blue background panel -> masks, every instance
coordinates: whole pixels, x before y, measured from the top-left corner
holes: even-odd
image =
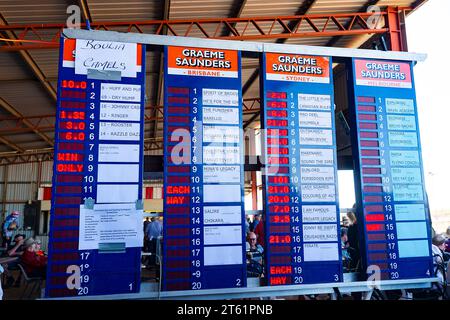
[[[308,57],[322,62],[329,58],[326,64],[329,69],[329,81],[321,77],[314,78],[320,83],[305,81],[303,77],[294,76],[288,79],[296,79],[300,81],[287,81],[285,75],[274,73],[271,63],[276,63],[285,55],[265,53],[262,58],[261,93],[264,102],[261,118],[261,123],[263,130],[263,156],[265,160],[263,171],[263,202],[265,214],[266,276],[268,285],[305,284],[338,282],[342,281],[342,266],[339,235],[340,231],[337,180],[336,142],[334,116],[334,96],[331,66],[331,57]],[[295,55],[296,61],[303,61],[304,56]],[[285,67],[298,67],[294,63]]]
[[[240,52],[227,51],[237,56],[237,77],[220,77],[169,73],[169,50],[181,49],[176,47],[165,47],[164,122],[164,226],[162,290],[168,291],[242,287],[246,286],[245,244],[244,179],[244,156],[242,128],[242,102],[240,60]],[[239,217],[227,223],[205,223],[205,216],[211,214],[210,207],[219,207],[229,211],[229,207],[233,207],[232,212]],[[219,238],[213,243],[205,244],[205,232],[213,233],[224,227],[237,228],[233,243],[239,245],[230,248],[233,244],[226,242]],[[203,141],[205,132],[210,132],[212,125],[221,130],[238,130],[239,140]],[[204,175],[204,166],[213,166],[225,168],[229,166],[238,167],[237,179],[230,181],[221,177],[212,178],[208,172]],[[208,102],[204,94],[211,93],[209,89],[220,90],[223,95],[237,93],[235,103],[218,105],[213,101]],[[213,265],[215,253],[221,256],[221,247],[227,252],[234,252],[233,258],[223,260]],[[238,155],[229,159],[229,163],[224,164],[223,158],[235,151]],[[224,109],[213,116],[207,116],[214,108]],[[177,194],[173,192],[175,186],[183,188],[183,193]],[[209,192],[215,186],[222,190]],[[211,49],[203,49],[216,52],[221,50]],[[194,51],[202,49],[188,48]],[[192,56],[191,61],[198,62]],[[205,260],[205,252],[209,258]],[[205,207],[209,213],[205,213]]]
[[[138,72],[136,78],[124,78],[120,81],[111,81],[87,79],[86,75],[75,74],[75,67],[63,66],[64,39],[61,38],[58,87],[57,114],[55,128],[55,155],[52,185],[52,199],[49,242],[49,255],[47,272],[46,297],[57,297],[79,295],[93,295],[138,292],[140,287],[140,247],[127,248],[125,252],[101,253],[97,250],[78,250],[79,240],[79,222],[80,206],[87,198],[97,199],[98,144],[103,143],[127,144],[131,142],[117,141],[99,140],[100,112],[100,88],[102,83],[132,84],[141,86],[140,108],[141,112],[139,125],[141,129],[139,140],[132,143],[140,145],[139,164],[138,198],[142,199],[143,155],[143,129],[145,90],[145,59],[142,59],[142,72]],[[68,290],[65,279],[71,275],[65,272],[70,265],[79,266],[81,274],[81,288]],[[114,276],[108,280],[108,276],[119,272],[121,281],[114,281]],[[138,46],[141,55],[145,57],[145,46]],[[75,85],[67,88],[69,81],[74,81]]]
[[[372,264],[380,265],[383,279],[397,279],[424,278],[432,276],[432,260],[430,255],[431,241],[431,232],[430,217],[424,183],[419,131],[412,64],[408,62],[377,60],[370,60],[370,65],[394,65],[396,70],[406,75],[405,80],[396,83],[380,81],[387,73],[374,73],[379,77],[362,84],[363,76],[359,73],[369,60],[359,59],[352,59],[353,76],[349,83],[350,93],[350,106],[349,111],[352,130],[352,151],[355,164],[355,182],[359,238],[362,255],[362,266],[364,270]]]

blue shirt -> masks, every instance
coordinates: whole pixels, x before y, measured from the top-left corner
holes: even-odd
[[[19,222],[18,217],[11,214],[6,217],[3,227],[3,234],[7,237],[11,237],[13,232],[13,230],[10,230],[8,229],[12,223],[16,223],[17,226],[16,229],[19,227]]]
[[[150,241],[151,240],[154,238],[156,238],[155,239],[161,236],[162,236],[163,225],[161,221],[157,220],[155,220],[147,225],[146,234]]]

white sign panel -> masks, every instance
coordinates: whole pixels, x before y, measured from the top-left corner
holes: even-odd
[[[204,203],[217,202],[241,202],[241,185],[204,185],[203,188]]]
[[[98,175],[97,182],[139,182],[139,164],[98,164]]]
[[[84,205],[80,205],[79,243],[79,250],[91,250],[99,248],[99,243],[125,243],[125,247],[141,247],[143,239],[142,224],[143,214],[143,210],[136,210],[135,203],[128,204],[95,204],[93,209],[86,209]]]
[[[209,247],[204,247],[204,266],[221,265],[234,265],[243,263],[242,246],[211,246]]]
[[[241,162],[241,158],[240,147],[226,147],[208,146],[203,147],[203,163],[208,164],[238,164]]]
[[[209,166],[205,165],[203,168],[203,183],[240,183],[241,180],[240,175],[240,166]]]
[[[241,207],[239,206],[205,206],[203,209],[204,217],[204,221],[203,219],[205,225],[224,224],[241,224],[241,220],[242,216]]]
[[[302,94],[299,94],[298,97],[298,108],[301,110],[305,110],[326,111],[331,111],[331,96],[329,95]]]
[[[141,115],[140,104],[126,103],[109,103],[102,102],[100,105],[100,120],[125,121],[140,121]]]
[[[242,230],[241,226],[209,226],[204,228],[204,245],[230,244],[242,244]]]
[[[203,125],[203,142],[208,143],[240,143],[240,128],[237,126],[223,126],[207,125]]]
[[[330,223],[337,222],[336,205],[322,205],[318,206],[304,205],[302,208],[302,223],[315,223],[319,222],[326,223]]]
[[[140,140],[140,123],[134,123],[112,122],[100,122],[99,135],[99,140],[109,140],[132,141],[136,141]]]
[[[334,171],[334,167],[301,167],[301,183],[333,183],[335,182]]]
[[[238,90],[215,89],[211,89],[203,88],[202,91],[202,103],[205,107],[206,105],[210,106],[239,106],[239,99]]]
[[[105,83],[101,83],[101,100],[117,101],[128,102],[141,102],[141,85],[121,84]]]
[[[332,130],[324,129],[299,129],[300,139],[300,144],[307,145],[326,145],[330,146],[334,143],[333,142]]]
[[[327,128],[331,128],[332,126],[331,117],[331,113],[329,112],[314,112],[300,111],[299,114],[299,127],[312,127]]]
[[[337,224],[304,224],[303,227],[303,241],[308,242],[320,242],[337,241]]]
[[[337,243],[304,243],[304,261],[335,261],[339,260],[339,256],[338,245]]]
[[[300,151],[300,164],[303,165],[334,165],[334,158],[333,149],[307,149],[301,148]]]
[[[335,185],[301,185],[302,201],[307,202],[334,202],[336,193],[335,190]]]
[[[139,162],[139,145],[109,144],[99,144],[99,148],[98,159],[99,162]]]
[[[129,185],[123,185],[125,184],[117,185],[112,185],[99,184],[97,187],[97,196],[96,203],[128,203],[132,202],[135,203],[138,198],[138,188],[139,188],[137,184]]]
[[[114,71],[121,72],[121,77],[136,77],[137,67],[137,43],[124,43],[108,41],[87,40],[77,39],[76,44],[75,73],[86,75],[88,69],[93,69],[103,71]]]
[[[230,108],[208,107],[203,107],[203,124],[239,124],[239,108]]]

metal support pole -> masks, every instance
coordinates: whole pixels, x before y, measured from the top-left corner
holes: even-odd
[[[8,176],[9,166],[4,166],[3,177],[4,175],[4,181],[2,199],[2,213],[5,214],[6,206],[6,200],[8,181]],[[3,216],[6,217],[6,215]]]
[[[401,26],[400,17],[401,11],[398,10],[398,8],[388,7],[387,10],[388,15],[387,16],[388,32],[390,40],[391,45],[390,50],[395,51],[407,51],[407,46],[403,39],[406,39],[406,35],[403,35],[405,28]]]

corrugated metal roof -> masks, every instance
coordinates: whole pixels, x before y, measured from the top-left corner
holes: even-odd
[[[43,89],[40,83],[36,80],[26,80],[18,82],[16,81],[11,82],[7,81],[3,81],[0,86],[0,97],[2,98],[24,116],[34,116],[55,113],[56,108],[56,104]]]
[[[37,1],[23,0],[2,0],[0,8],[0,13],[2,14],[9,24],[50,23],[64,23],[68,16],[66,12],[67,7],[74,4],[74,2],[70,0],[41,0]]]
[[[92,19],[93,22],[110,21],[117,21],[156,20],[161,19],[161,16],[164,4],[164,0],[133,0],[129,1],[117,0],[87,0],[87,2]]]
[[[268,0],[170,0],[169,12],[164,13],[165,0],[85,0],[93,22],[158,20],[163,19],[167,13],[169,19],[195,19],[208,18],[276,16],[296,15],[300,13],[317,14],[364,12],[369,4],[376,4],[383,8],[387,6],[408,6],[421,3],[413,0],[381,0],[377,1],[359,0],[282,0],[278,1]],[[54,113],[56,109],[56,104],[25,62],[18,52],[0,53],[0,97],[25,116],[43,115]],[[65,23],[68,16],[66,12],[67,7],[79,2],[70,0],[0,0],[0,15],[10,24],[53,23]],[[49,50],[30,50],[29,54],[46,81],[55,89],[57,84],[58,60],[58,49]],[[146,96],[149,105],[157,105],[160,74],[161,52],[148,52],[146,56],[147,69],[146,84]],[[277,41],[292,44],[317,45],[326,45],[332,42],[334,46],[345,46],[358,47],[367,40],[369,36],[346,36],[344,37],[325,37],[291,38]],[[243,98],[255,98],[259,96],[259,79],[248,82],[258,66],[258,59],[242,59],[242,83],[248,88]],[[48,147],[48,143],[32,132],[3,136],[24,149],[36,149]],[[153,121],[146,125],[146,137],[153,137]],[[157,137],[162,137],[162,118],[158,124]],[[202,31],[195,26],[193,36],[203,37]],[[49,40],[54,36],[54,32],[43,33],[45,39]],[[271,23],[261,23],[260,27],[265,30],[272,27]],[[12,150],[0,142],[0,152]],[[143,27],[143,32],[154,32],[155,27]],[[307,24],[298,26],[300,31],[310,30]],[[237,24],[236,28],[241,31],[245,28],[245,24]],[[348,19],[339,18],[339,22],[344,25],[348,23]],[[205,27],[206,32],[213,33],[215,27]],[[0,116],[10,114],[0,107]],[[29,33],[27,39],[37,39],[36,35]],[[281,31],[281,25],[274,25],[274,31]],[[179,33],[186,30],[175,26],[174,30]],[[273,42],[277,39],[265,39],[257,41]],[[223,35],[229,33],[223,29],[218,31]],[[124,27],[118,31],[126,32],[128,28]],[[47,135],[52,138],[53,132],[49,131]],[[252,116],[245,115],[244,121]],[[147,112],[148,116],[153,116],[152,112]],[[320,22],[317,27],[324,27]],[[332,29],[337,27],[328,26]]]

